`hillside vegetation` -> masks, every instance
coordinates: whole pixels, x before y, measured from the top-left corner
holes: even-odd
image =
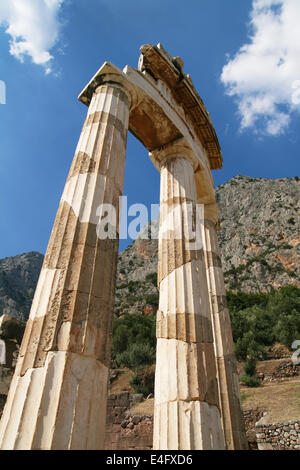
[[[300,236],[299,232],[300,182],[298,177],[277,179],[254,178],[238,176],[216,188],[216,197],[220,207],[221,221],[221,228],[218,234],[225,280],[227,290],[255,293],[266,292],[288,285],[300,286]],[[149,315],[156,313],[158,302],[158,292],[156,283],[157,259],[157,239],[145,239],[139,237],[124,251],[119,254],[115,311],[116,316],[132,313]],[[23,320],[27,319],[36,284],[43,260],[43,255],[33,252],[0,260],[0,314],[5,313]],[[158,233],[158,222],[154,221],[142,230],[143,234]]]
[[[272,290],[268,293],[258,293],[254,294],[240,292],[234,293],[230,290],[227,294],[227,298],[231,321],[237,361],[247,361],[245,373],[242,377],[248,386],[259,385],[259,380],[250,379],[256,375],[256,361],[266,359],[268,350],[275,344],[280,343],[291,349],[292,344],[295,340],[300,338],[300,289],[294,286],[287,286],[277,290]],[[146,316],[127,313],[120,318],[115,319],[113,330],[112,367],[126,367],[136,372],[130,383],[138,393],[142,391],[141,381],[145,374],[149,376],[149,366],[155,363],[155,315]],[[147,381],[149,386],[144,393],[153,393],[154,372],[152,379]],[[251,378],[245,380],[245,374]]]
[[[300,338],[300,289],[294,286],[287,286],[277,290],[272,290],[268,293],[247,294],[242,292],[234,293],[229,291],[227,295],[229,311],[230,313],[236,356],[238,360],[245,360],[250,356],[262,360],[265,356],[267,347],[279,343],[283,344],[291,349],[293,342]]]

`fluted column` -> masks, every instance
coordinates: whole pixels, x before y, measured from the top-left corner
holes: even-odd
[[[130,98],[120,84],[109,82],[98,87],[93,95],[60,204],[38,283],[17,364],[0,427],[0,449],[103,449],[105,427],[107,387],[110,353],[115,281],[118,247],[118,226],[119,198],[122,194],[126,143],[128,126]],[[102,204],[109,204],[116,210],[116,217],[108,221],[107,228],[113,238],[105,238],[98,220],[106,217]]]
[[[241,406],[239,382],[232,335],[231,324],[229,313],[227,306],[225,287],[216,227],[219,219],[219,212],[217,204],[213,204],[204,206],[204,249],[208,287],[213,329],[217,370],[219,385],[219,391],[222,421],[226,446],[227,450],[247,450],[248,444],[245,432],[244,420]]]
[[[218,401],[218,391],[212,330],[202,245],[193,250],[189,244],[190,238],[188,230],[195,222],[196,191],[193,164],[189,150],[174,145],[158,154],[160,158],[167,156],[160,164],[161,170],[161,196],[158,284],[160,293],[159,308],[157,315],[157,350],[155,384],[154,441],[154,449],[177,450],[206,449],[223,449],[224,443]]]

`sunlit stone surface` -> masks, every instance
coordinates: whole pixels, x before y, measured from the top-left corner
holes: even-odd
[[[203,220],[205,209],[216,204],[211,170],[222,168],[222,154],[210,117],[189,76],[184,74],[182,60],[171,56],[159,45],[142,45],[138,70],[127,66],[122,71],[106,61],[80,95],[79,100],[88,106],[88,112],[61,200],[34,298],[17,365],[0,425],[0,449],[103,449],[104,434],[118,245],[119,215],[119,198],[122,194],[127,134],[128,129],[144,144],[161,176],[161,205],[158,278],[160,293],[159,310],[157,316],[157,359],[155,388],[154,449],[202,449],[245,448],[245,436],[241,416],[239,393],[228,312],[225,307],[225,293],[214,225],[207,216],[200,226],[196,205],[201,202]],[[115,215],[104,230],[99,222],[104,218],[106,206],[112,207]],[[189,225],[196,226],[195,241],[189,238]],[[105,239],[104,231],[111,235]]]

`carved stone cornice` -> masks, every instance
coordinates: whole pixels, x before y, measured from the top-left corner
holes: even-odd
[[[193,84],[191,77],[183,72],[183,61],[178,57],[171,57],[161,44],[156,45],[146,44],[140,47],[141,53],[139,61],[139,70],[149,73],[154,79],[163,81],[170,89],[173,97],[183,109],[187,119],[188,117],[198,137],[205,148],[210,164],[210,169],[221,169],[223,164],[223,159],[219,142],[210,116],[203,102]]]

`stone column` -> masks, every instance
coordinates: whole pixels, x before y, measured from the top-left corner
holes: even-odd
[[[160,152],[150,155],[154,159],[160,159],[161,177],[161,196],[158,284],[160,292],[159,309],[157,316],[157,350],[155,384],[154,441],[154,449],[161,450],[224,449],[224,442],[218,400],[218,391],[214,350],[205,268],[202,248],[193,249],[188,245],[189,237],[185,227],[192,224],[189,215],[189,207],[194,209],[191,211],[195,216],[195,206],[197,201],[192,154],[188,149],[174,144]],[[168,239],[163,231],[168,226]]]
[[[118,249],[118,233],[114,239],[100,237],[98,219],[107,215],[98,207],[102,204],[110,204],[116,209],[116,218],[104,228],[112,233],[118,229],[119,198],[122,194],[125,154],[129,114],[130,98],[120,84],[109,82],[98,87],[94,92],[62,197],[37,287],[21,348],[19,358],[1,423],[0,434],[0,449],[102,449],[104,442],[108,373],[109,369],[115,283]]]
[[[217,204],[213,204],[204,206],[204,251],[211,312],[213,329],[217,371],[219,386],[219,394],[223,427],[226,447],[229,450],[245,450],[249,447],[245,431],[244,420],[241,406],[239,382],[233,342],[230,318],[226,300],[226,294],[220,253],[217,236],[217,225],[219,222],[219,210]]]

